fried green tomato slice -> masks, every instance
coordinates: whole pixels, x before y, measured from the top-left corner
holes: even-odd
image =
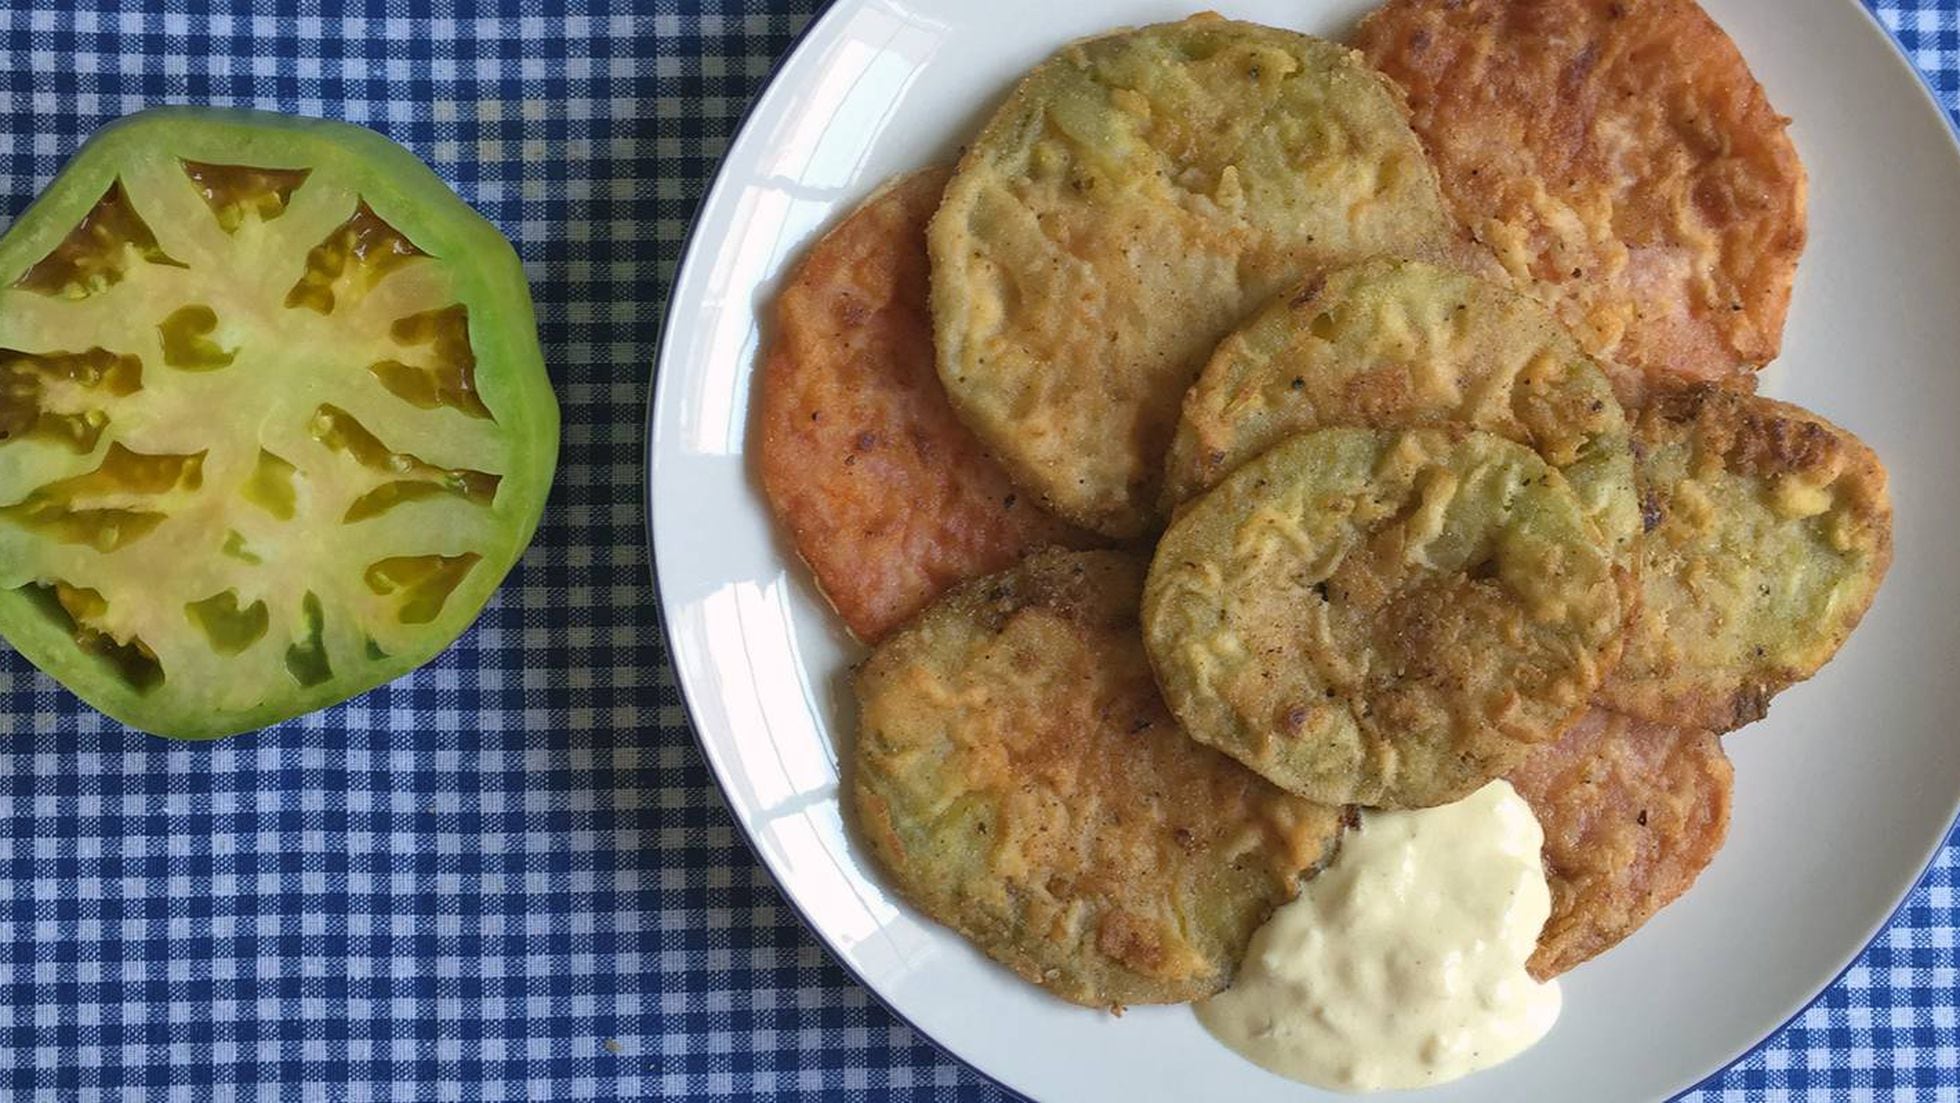
[[[1638,550],[1642,600],[1628,630],[1624,659],[1600,693],[1602,705],[1651,721],[1728,731],[1763,718],[1774,694],[1816,673],[1856,628],[1877,592],[1892,558],[1892,512],[1885,469],[1875,453],[1851,433],[1800,407],[1706,383],[1659,392],[1635,420],[1634,437],[1647,531]]]
[[[1786,127],[1730,38],[1694,0],[1391,0],[1362,23],[1354,41],[1370,62],[1406,89],[1414,124],[1432,158],[1453,210],[1516,278],[1554,306],[1586,349],[1613,366],[1629,401],[1650,381],[1678,378],[1745,381],[1778,354],[1796,268],[1806,240],[1807,178]]]
[[[340,701],[420,666],[468,627],[531,539],[555,465],[558,414],[541,358],[527,284],[511,246],[405,149],[356,126],[257,113],[162,109],[120,120],[91,139],[0,242],[0,630],[22,654],[88,703],[126,724],[168,737],[207,738],[260,727]]]
[[[1127,552],[1039,552],[1007,572],[962,585],[882,644],[855,674],[862,719],[851,781],[856,819],[874,857],[904,897],[1020,975],[1071,1002],[1098,1007],[1188,1001],[1225,987],[1258,926],[1332,855],[1342,829],[1342,812],[1283,794],[1226,756],[1190,741],[1165,710],[1140,643],[1137,613],[1145,563]]]
[[[1032,548],[1049,545],[1090,546],[1094,537],[1057,519],[1017,489],[953,413],[933,365],[924,228],[938,205],[949,171],[938,167],[895,179],[820,239],[797,266],[774,303],[775,327],[757,386],[761,436],[756,455],[765,496],[825,595],[857,639],[874,643],[958,582],[1005,569]]]
[[[1194,738],[1233,755],[1279,786],[1313,800],[1394,808],[1425,808],[1458,799],[1513,768],[1532,747],[1554,739],[1576,720],[1617,656],[1624,615],[1622,573],[1563,477],[1527,448],[1482,431],[1327,429],[1292,437],[1241,468],[1184,510],[1162,538],[1150,571],[1142,610],[1146,647],[1172,710]]]
[[[1438,185],[1391,86],[1340,46],[1290,32],[1206,16],[1078,41],[1032,71],[980,132],[960,162],[929,232],[938,367],[956,410],[1020,482],[1062,517],[1120,539],[1152,531],[1158,522],[1163,461],[1183,395],[1218,340],[1265,299],[1315,270],[1381,253],[1442,257],[1460,246]]]
[[[1221,342],[1186,398],[1167,462],[1166,497],[1171,506],[1190,498],[1287,436],[1312,429],[1347,426],[1393,429],[1460,423],[1531,446],[1570,483],[1588,514],[1615,548],[1630,545],[1641,526],[1626,417],[1601,366],[1586,356],[1546,308],[1525,295],[1455,270],[1398,258],[1378,258],[1317,276],[1275,298]]]
[[[1654,725],[1596,708],[1557,741],[1538,747],[1507,777],[1515,790],[1532,806],[1541,824],[1552,908],[1528,968],[1537,979],[1548,980],[1617,945],[1687,890],[1715,856],[1725,840],[1732,803],[1733,770],[1715,733]]]

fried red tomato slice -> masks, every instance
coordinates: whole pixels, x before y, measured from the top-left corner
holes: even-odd
[[[1190,741],[1166,711],[1144,654],[1137,617],[1145,564],[1127,552],[1039,552],[1012,570],[961,586],[882,644],[855,675],[862,723],[851,778],[856,816],[874,857],[908,900],[1022,976],[1069,1001],[1099,1007],[1186,1001],[1214,993],[1227,985],[1258,926],[1333,854],[1343,823],[1342,812],[1283,794],[1226,756]]]
[[[925,233],[949,172],[931,168],[893,181],[820,240],[798,266],[776,300],[773,338],[761,375],[759,464],[766,497],[827,598],[857,638],[873,643],[958,582],[1008,567],[1031,548],[1051,544],[1086,547],[1091,538],[1054,517],[1016,487],[954,415],[934,368]]]
[[[1794,405],[1705,384],[1659,392],[1635,419],[1633,436],[1646,532],[1637,550],[1642,599],[1628,630],[1623,660],[1601,690],[1601,704],[1645,719],[1726,731],[1761,719],[1775,693],[1816,673],[1849,637],[1876,596],[1892,556],[1892,514],[1885,469],[1871,449],[1846,430]]]
[[[1507,779],[1538,815],[1545,836],[1544,851],[1553,907],[1528,968],[1541,981],[1563,973],[1619,943],[1691,886],[1723,844],[1730,818],[1733,771],[1717,736],[1709,732],[1652,725],[1596,708],[1557,741],[1537,748]]]
[[[1693,0],[1393,0],[1363,23],[1356,42],[1370,61],[1407,90],[1412,115],[1457,214],[1513,274],[1555,306],[1589,351],[1629,368],[1618,382],[1630,398],[1649,377],[1679,375],[1709,379],[1746,375],[1778,354],[1794,274],[1806,237],[1806,176],[1785,127],[1731,40]]]

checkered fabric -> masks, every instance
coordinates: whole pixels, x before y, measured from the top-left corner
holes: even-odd
[[[660,311],[690,214],[743,109],[820,0],[653,0],[651,11],[553,14],[559,3],[468,1],[433,19],[400,0],[310,0],[223,12],[195,0],[9,6],[0,0],[0,206],[16,215],[89,131],[111,118],[158,101],[249,105],[364,122],[409,145],[512,238],[527,264],[565,421],[559,481],[535,545],[473,632],[425,670],[338,709],[217,745],[175,745],[134,734],[84,709],[11,653],[0,653],[0,1100],[550,1100],[628,1097],[995,1099],[1003,1094],[893,1018],[824,954],[753,861],[697,755],[660,642],[643,541],[641,424]],[[1949,847],[1888,932],[1798,1021],[1690,1097],[1698,1100],[1956,1098],[1956,848]],[[1953,0],[1884,0],[1877,9],[1952,108],[1960,108],[1960,37]]]

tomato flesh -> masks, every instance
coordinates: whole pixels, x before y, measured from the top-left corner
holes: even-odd
[[[119,122],[87,145],[0,243],[0,631],[35,663],[94,705],[136,727],[175,737],[208,737],[265,725],[350,696],[425,662],[468,626],[528,541],[543,505],[556,453],[557,411],[542,367],[528,293],[510,247],[405,150],[352,126],[247,113],[165,110]]]

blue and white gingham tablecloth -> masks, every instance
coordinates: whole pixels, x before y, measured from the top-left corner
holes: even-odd
[[[324,0],[207,12],[201,0],[51,2],[0,11],[0,207],[15,215],[99,123],[155,102],[238,104],[354,119],[404,141],[512,238],[528,265],[565,424],[559,479],[536,543],[475,630],[422,672],[327,713],[215,745],[176,745],[131,733],[79,706],[10,652],[0,654],[0,1100],[560,1100],[627,1097],[1000,1098],[1002,1094],[894,1019],[826,957],[752,859],[697,755],[659,638],[641,517],[642,417],[664,295],[692,209],[746,105],[820,0],[654,0],[650,11],[556,13],[560,4],[471,2],[431,19],[405,0]],[[1694,1099],[1957,1098],[1956,847],[1950,845],[1894,925],[1809,1012]],[[1960,108],[1960,35],[1955,0],[1880,0],[1878,11],[1951,108]]]

